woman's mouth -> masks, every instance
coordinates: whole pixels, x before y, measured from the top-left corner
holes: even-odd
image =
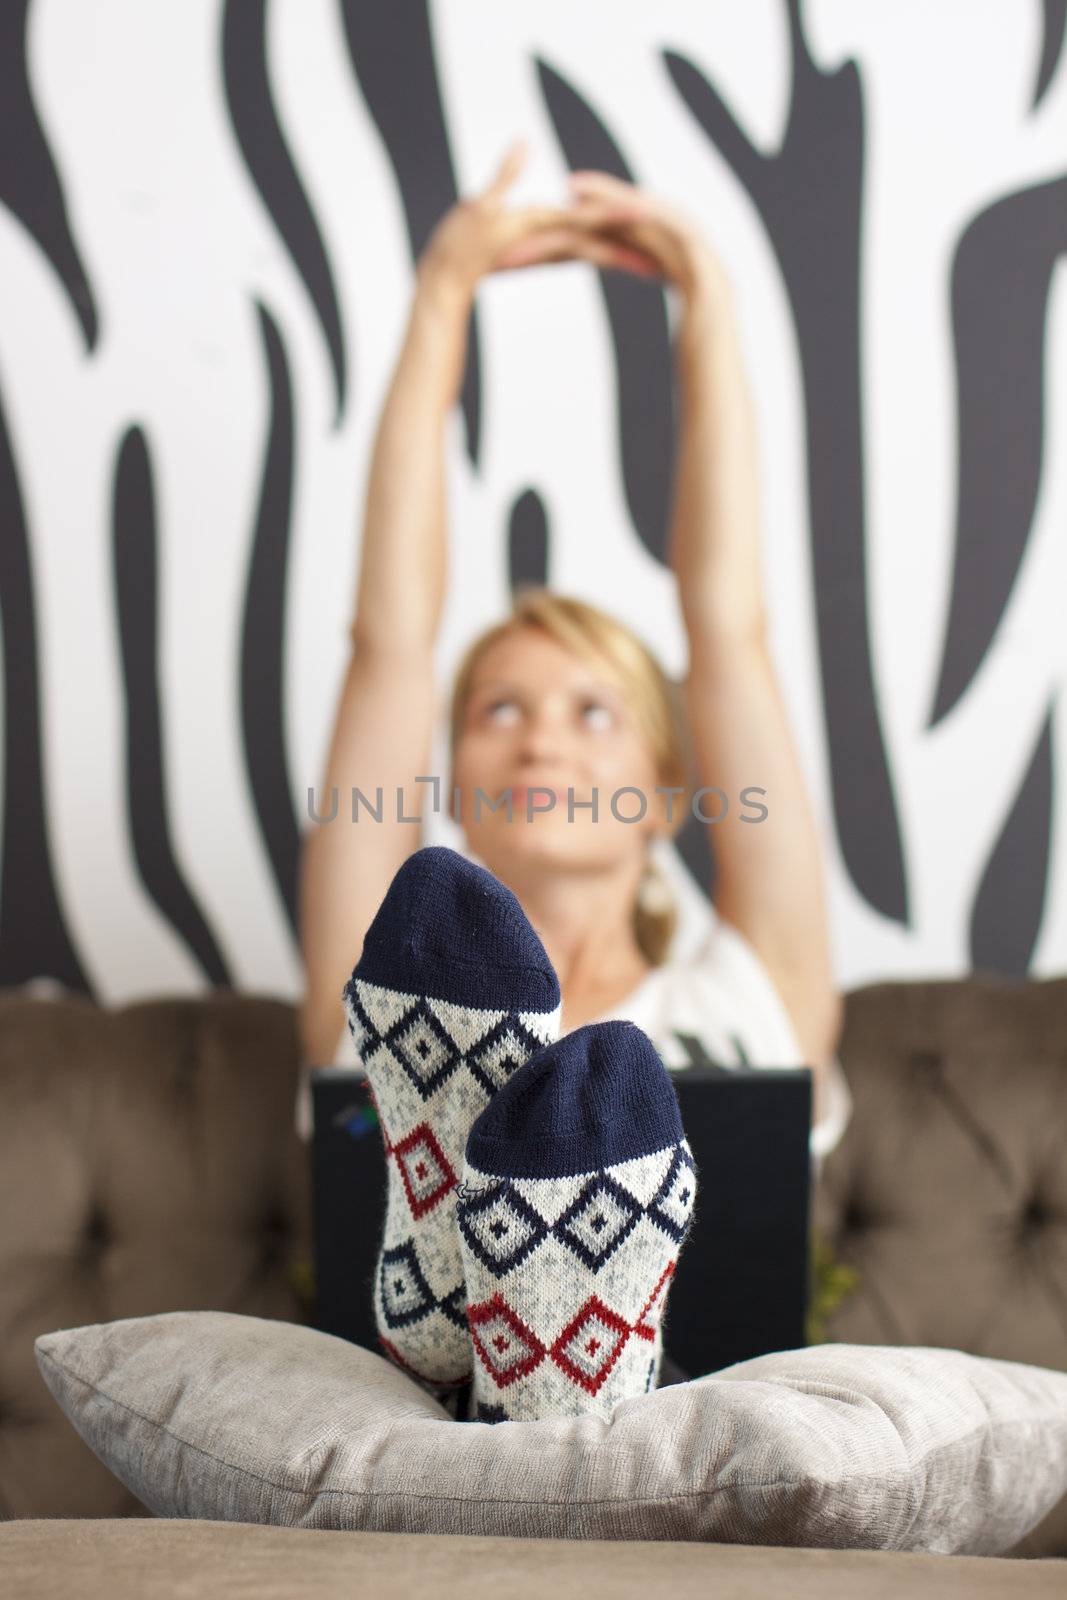
[[[531,806],[536,811],[550,809],[549,796],[553,798],[555,806],[566,805],[569,791],[548,785],[530,785],[513,786],[510,791],[514,808]]]

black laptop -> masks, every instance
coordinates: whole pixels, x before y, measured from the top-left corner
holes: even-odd
[[[672,1073],[686,1134],[697,1165],[699,1184],[695,1217],[676,1269],[664,1320],[665,1377],[695,1377],[757,1355],[804,1345],[809,1277],[809,1139],[812,1075],[808,1068],[750,1069],[698,1066]],[[375,1350],[379,1348],[372,1303],[372,1285],[384,1220],[386,1168],[378,1122],[365,1075],[357,1069],[319,1068],[311,1074],[314,1120],[312,1155],[318,1328]]]

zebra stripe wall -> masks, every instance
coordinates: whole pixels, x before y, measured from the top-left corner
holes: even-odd
[[[426,0],[15,0],[0,9],[0,514],[1,780],[0,984],[61,982],[109,1002],[224,984],[295,997],[300,988],[295,885],[310,786],[319,785],[354,600],[364,473],[421,246],[448,204],[486,181],[513,136],[526,134],[533,156],[515,199],[560,199],[567,169],[598,166],[662,192],[700,221],[732,270],[757,408],[764,475],[765,561],[776,658],[826,840],[839,981],[980,969],[1043,975],[1067,967],[1067,645],[1059,611],[1067,588],[1067,77],[1064,0],[945,0],[856,7],[835,0],[684,3]],[[443,681],[470,635],[503,613],[513,583],[542,578],[621,614],[680,675],[686,651],[665,550],[675,429],[670,302],[657,285],[572,264],[503,275],[480,291],[450,443],[452,586],[438,658]],[[707,914],[708,828],[693,820],[670,863],[692,931]],[[428,837],[457,842],[443,817]]]

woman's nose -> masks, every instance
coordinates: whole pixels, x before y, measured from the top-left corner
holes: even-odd
[[[565,742],[558,718],[551,711],[538,710],[531,713],[523,722],[520,739],[520,745],[522,750],[540,758],[563,750]]]

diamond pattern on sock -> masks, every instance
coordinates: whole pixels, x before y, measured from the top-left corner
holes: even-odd
[[[420,1001],[417,995],[392,990],[365,983],[346,985],[346,996],[349,1027],[352,1032],[357,1052],[365,1065],[382,1048],[385,1038]]]
[[[467,1291],[473,1302],[467,1316],[477,1357],[470,1416],[479,1417],[478,1405],[502,1404],[507,1419],[579,1414],[588,1409],[607,1417],[619,1400],[654,1389],[662,1354],[662,1319],[680,1248],[694,1207],[696,1171],[684,1140],[657,1152],[590,1173],[557,1179],[496,1176],[472,1168],[468,1157],[458,1192],[457,1215]],[[637,1195],[651,1196],[644,1206]]]
[[[524,1261],[545,1236],[548,1230],[542,1218],[511,1184],[505,1182],[488,1188],[476,1197],[467,1199],[458,1216],[460,1229],[474,1255],[497,1277],[501,1277]]]
[[[619,1359],[632,1330],[627,1322],[595,1296],[591,1296],[576,1315],[559,1334],[550,1351],[552,1359],[563,1373],[590,1395],[596,1395]]]
[[[462,1057],[453,1040],[427,1005],[421,1001],[384,1036],[383,1045],[392,1052],[423,1100],[429,1100],[461,1064]]]
[[[379,1265],[379,1292],[385,1319],[391,1329],[409,1326],[427,1316],[435,1307],[436,1301],[420,1269],[413,1241],[409,1240],[402,1245],[382,1253]]]
[[[474,1348],[486,1372],[499,1389],[504,1389],[534,1371],[546,1357],[545,1346],[497,1293],[491,1299],[476,1306],[468,1306],[468,1324]]]
[[[467,1330],[466,1307],[467,1300],[465,1284],[461,1281],[449,1294],[438,1300],[437,1307],[449,1320],[455,1327],[461,1329],[465,1335]]]
[[[486,1183],[459,1186],[459,1224],[474,1255],[499,1278],[518,1266],[546,1237],[555,1236],[593,1272],[599,1272],[625,1242],[642,1217],[648,1215],[658,1228],[678,1242],[684,1236],[692,1211],[695,1188],[692,1160],[681,1152],[675,1152],[669,1172],[647,1206],[605,1172],[593,1175],[560,1217],[551,1225],[511,1182],[495,1178]]]
[[[688,1228],[694,1205],[696,1188],[694,1163],[686,1150],[679,1146],[676,1151],[669,1170],[661,1186],[647,1208],[647,1216],[676,1243],[680,1243]]]
[[[522,1025],[512,1013],[501,1019],[475,1047],[468,1052],[467,1062],[470,1072],[479,1081],[487,1096],[491,1097],[517,1068],[542,1047],[543,1042]]]
[[[607,1175],[599,1173],[583,1187],[578,1198],[555,1224],[552,1230],[555,1236],[568,1246],[591,1271],[598,1272],[631,1233],[642,1213],[642,1208],[629,1193]]]
[[[400,1142],[390,1146],[389,1153],[396,1159],[413,1218],[420,1219],[435,1207],[456,1186],[456,1175],[428,1124],[422,1123],[415,1128]]]

